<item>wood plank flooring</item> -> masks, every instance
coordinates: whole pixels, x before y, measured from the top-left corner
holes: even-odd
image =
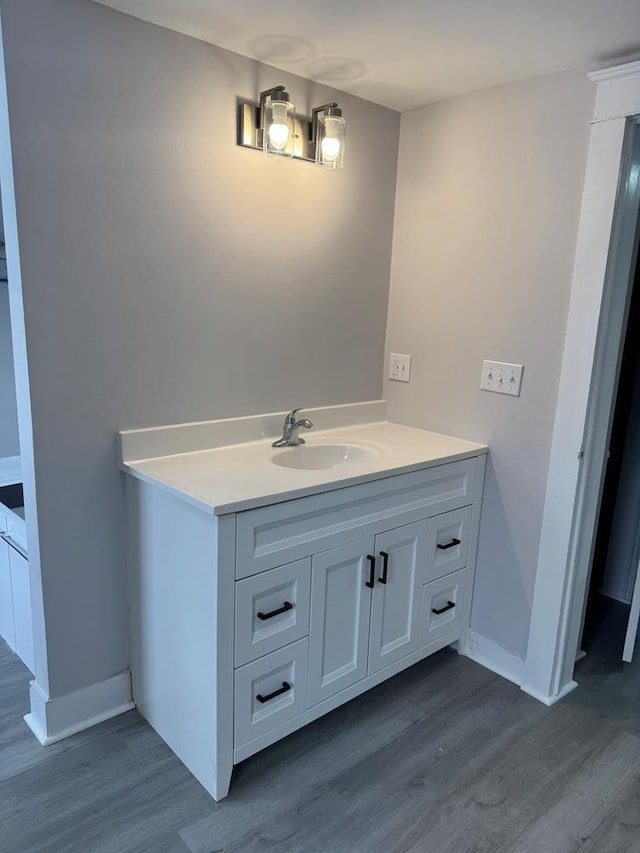
[[[38,745],[21,718],[28,709],[28,672],[0,640],[0,852],[7,853],[323,853],[640,853],[640,665],[625,666],[609,653],[592,651],[578,666],[579,689],[550,710],[521,692],[517,687],[446,649],[236,767],[229,798],[216,805],[135,710],[46,749]]]

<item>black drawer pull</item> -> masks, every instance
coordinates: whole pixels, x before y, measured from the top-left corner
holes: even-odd
[[[282,607],[267,613],[259,612],[258,611],[257,616],[260,620],[264,621],[288,611],[293,609],[293,604],[287,601],[285,601]]]
[[[284,681],[282,683],[282,687],[267,695],[263,697],[261,694],[257,694],[256,698],[259,703],[263,704],[290,690],[291,690],[291,686],[288,682]]]
[[[367,555],[367,558],[370,562],[370,575],[369,580],[364,584],[369,588],[373,588],[375,581],[375,556],[371,555]]]
[[[441,550],[446,550],[460,544],[460,540],[456,538],[453,538],[449,543],[444,545],[442,544],[437,544],[437,548]]]
[[[448,601],[447,605],[441,609],[432,608],[432,613],[439,615],[455,607],[455,602]]]
[[[386,584],[387,582],[388,567],[389,555],[387,552],[381,551],[380,554],[383,558],[383,569],[382,576],[378,578],[379,582],[382,584]]]

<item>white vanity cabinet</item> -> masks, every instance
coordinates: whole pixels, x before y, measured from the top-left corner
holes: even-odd
[[[227,796],[233,765],[450,643],[466,644],[485,460],[484,451],[402,473],[385,473],[375,479],[343,486],[337,482],[319,492],[237,511],[210,514],[149,482],[127,476],[131,536],[133,673],[134,698],[140,710],[216,800]]]
[[[312,564],[312,603],[309,654],[309,704],[314,705],[391,664],[419,648],[419,625],[422,606],[422,574],[424,570],[426,547],[426,523],[416,522],[314,556]]]
[[[0,487],[0,635],[31,671],[34,672],[34,649],[28,557],[26,547],[26,530],[22,510],[22,486],[12,484],[8,486]]]

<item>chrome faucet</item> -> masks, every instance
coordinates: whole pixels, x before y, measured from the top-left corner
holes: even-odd
[[[285,418],[283,428],[283,436],[272,444],[272,447],[284,447],[297,446],[305,443],[304,439],[298,436],[297,432],[299,428],[309,429],[313,427],[313,423],[306,418],[296,421],[296,414],[302,409],[294,409],[289,412]]]

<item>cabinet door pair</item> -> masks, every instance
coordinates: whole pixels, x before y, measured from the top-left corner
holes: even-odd
[[[309,705],[315,705],[416,650],[419,645],[419,625],[423,576],[426,554],[427,524],[422,521],[365,538],[314,556],[312,564],[312,578],[309,659]],[[370,557],[375,557],[375,569],[373,573]],[[373,587],[366,586],[373,578]]]

